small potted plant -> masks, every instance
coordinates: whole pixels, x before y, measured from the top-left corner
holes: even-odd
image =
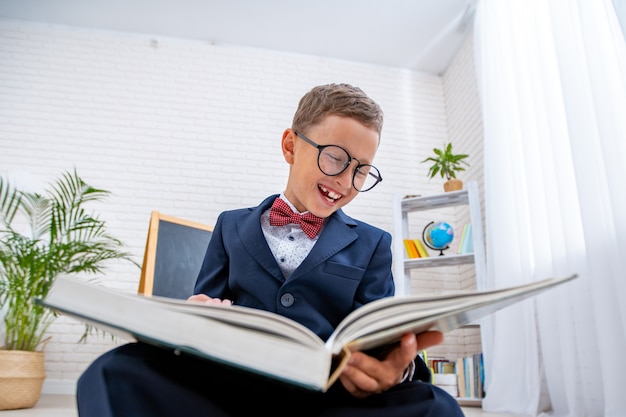
[[[114,259],[125,259],[139,265],[130,258],[130,253],[121,250],[123,244],[107,232],[105,222],[84,210],[85,203],[97,201],[108,195],[108,191],[94,188],[83,181],[75,171],[67,172],[52,185],[46,195],[21,191],[11,186],[7,180],[0,177],[0,314],[4,314],[4,343],[0,344],[0,410],[32,407],[38,401],[45,376],[43,347],[46,330],[56,317],[54,312],[34,303],[33,298],[45,298],[58,275],[93,274],[102,272],[105,262]]]
[[[433,163],[428,172],[429,178],[432,178],[438,174],[440,174],[442,178],[445,178],[444,189],[446,192],[460,190],[463,188],[463,182],[459,179],[456,178],[456,173],[465,170],[464,166],[470,166],[465,160],[469,155],[465,154],[453,154],[452,149],[452,143],[444,144],[442,149],[433,148],[434,155],[425,159],[421,163],[431,162]]]

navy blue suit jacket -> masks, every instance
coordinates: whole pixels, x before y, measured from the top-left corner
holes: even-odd
[[[394,295],[391,262],[391,235],[387,232],[351,218],[340,210],[329,217],[313,249],[292,275],[285,279],[263,235],[260,219],[261,214],[270,207],[277,195],[272,195],[256,207],[223,212],[218,217],[194,291],[214,297],[232,299],[235,304],[266,310],[286,316],[305,325],[325,340],[341,320],[351,311],[373,300]]]

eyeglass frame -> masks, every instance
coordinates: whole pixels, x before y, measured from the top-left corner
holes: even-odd
[[[362,164],[360,160],[351,156],[349,152],[344,148],[338,145],[331,144],[327,145],[320,145],[304,135],[294,130],[295,134],[306,142],[314,147],[318,150],[318,156],[317,161],[318,167],[323,174],[331,177],[340,175],[345,172],[351,164],[352,160],[358,161],[358,165],[354,168],[352,176],[352,187],[359,192],[366,192],[371,190],[383,180],[382,175],[379,169],[373,165],[369,164]],[[320,158],[323,150],[326,148],[331,146],[339,148],[345,152],[348,157],[348,160],[342,170],[335,174],[328,174],[320,167]],[[366,166],[375,169],[378,175],[368,171],[367,175],[370,175],[376,179],[376,182],[369,188],[365,190],[359,190],[355,185],[355,178],[359,168]]]

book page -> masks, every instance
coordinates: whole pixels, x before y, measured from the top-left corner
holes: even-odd
[[[390,297],[372,302],[354,311],[343,320],[326,343],[333,354],[339,354],[346,344],[353,350],[366,350],[395,342],[408,332],[419,333],[429,330],[437,330],[448,332],[547,289],[576,278],[576,274],[562,278],[551,278],[514,287],[469,293],[459,293],[431,296],[406,296]]]
[[[280,315],[257,309],[234,305],[230,306],[209,304],[152,296],[154,297],[141,297],[158,303],[164,307],[171,310],[209,318],[252,330],[260,330],[266,333],[271,333],[296,340],[303,344],[314,346],[323,345],[324,342],[314,333],[306,327],[294,321]]]

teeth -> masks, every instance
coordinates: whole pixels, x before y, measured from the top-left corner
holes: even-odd
[[[342,196],[329,190],[322,186],[320,186],[320,190],[321,188],[323,192],[327,194],[327,196],[333,200],[336,200],[340,198]]]

